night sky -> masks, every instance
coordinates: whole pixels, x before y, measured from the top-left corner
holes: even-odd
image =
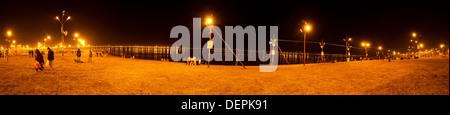
[[[307,41],[314,41],[318,42],[322,39],[326,42],[337,44],[345,44],[342,40],[347,33],[352,38],[354,47],[360,47],[361,41],[367,41],[371,43],[373,48],[380,45],[387,49],[394,49],[402,51],[406,51],[412,33],[416,32],[427,49],[437,47],[442,43],[448,44],[449,36],[449,3],[442,1],[427,1],[415,2],[411,1],[397,2],[364,1],[360,2],[351,1],[345,2],[310,2],[300,1],[296,2],[282,1],[273,1],[269,2],[259,1],[219,1],[209,0],[207,1],[168,1],[164,2],[146,1],[74,1],[70,2],[54,1],[35,1],[31,2],[21,1],[2,1],[0,8],[0,30],[3,34],[8,30],[12,30],[16,40],[21,44],[27,44],[34,45],[45,37],[46,33],[51,36],[54,43],[60,43],[59,22],[55,19],[64,9],[71,18],[66,24],[69,34],[66,40],[69,43],[74,33],[78,33],[89,43],[93,45],[171,45],[176,39],[169,39],[170,29],[177,25],[183,25],[188,27],[192,34],[192,17],[203,17],[212,13],[215,19],[215,24],[221,28],[223,34],[226,26],[233,26],[240,25],[245,27],[249,25],[258,26],[279,26],[279,39],[290,40],[304,40],[299,30],[302,26],[302,21],[307,20],[312,26],[312,30],[308,36]],[[297,46],[302,44],[280,42],[281,47],[285,45]]]

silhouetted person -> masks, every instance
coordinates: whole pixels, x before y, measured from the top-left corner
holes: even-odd
[[[89,62],[92,63],[92,51],[90,51],[89,53],[89,57],[88,64]]]
[[[39,68],[36,68],[36,71],[38,71],[38,69],[43,70],[44,69],[43,64],[44,66],[44,61],[43,56],[37,48],[35,52],[36,54],[35,59],[39,64]]]
[[[9,52],[9,50],[7,48],[5,52],[6,62],[8,62]]]
[[[52,62],[54,59],[54,53],[49,47],[47,48],[48,52],[48,57],[49,65],[53,71]]]
[[[77,56],[77,62],[78,62],[82,61],[80,60],[81,54],[81,52],[79,48],[78,49],[76,54]]]

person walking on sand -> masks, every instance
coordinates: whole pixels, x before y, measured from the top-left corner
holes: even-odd
[[[77,54],[77,60],[78,62],[82,60],[80,60],[81,54],[81,52],[79,48],[78,48],[77,52],[76,56]]]
[[[38,71],[38,69],[43,70],[44,69],[43,64],[44,66],[44,61],[43,56],[39,50],[37,48],[35,51],[36,56],[35,57],[36,62],[37,61],[39,65],[37,69],[36,67],[36,71]]]
[[[92,51],[90,49],[89,56],[88,63],[92,63]]]
[[[52,62],[54,59],[54,53],[48,46],[47,50],[48,48],[48,56],[49,66],[51,67],[51,71],[52,69],[53,71]]]

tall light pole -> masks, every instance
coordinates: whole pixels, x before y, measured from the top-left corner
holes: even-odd
[[[65,10],[63,10],[62,13],[61,18],[58,16],[56,16],[56,19],[60,22],[61,26],[61,31],[60,29],[61,33],[61,43],[64,43],[64,36],[68,36],[67,35],[68,32],[63,30],[64,24],[72,17],[68,16],[67,17],[66,19],[63,18],[67,15],[65,15]],[[64,58],[64,49],[63,47],[62,55]]]
[[[304,30],[306,31],[304,31],[301,29],[300,28],[300,32],[302,32],[304,36],[304,43],[303,41],[304,45],[303,60],[303,64],[305,67],[306,57],[306,39],[307,31],[308,33],[311,29],[311,26],[307,24],[309,23],[305,22]]]
[[[318,44],[320,45],[322,51],[321,52],[321,57],[322,59],[320,60],[324,61],[324,53],[323,51],[324,45],[327,44],[323,42],[323,38],[321,41],[322,42]]]
[[[366,59],[368,59],[368,54],[367,49],[370,45],[370,43],[363,42],[362,45],[365,49]]]
[[[209,50],[208,55],[208,67],[209,69],[210,61],[210,54],[212,46],[212,44],[213,44],[211,40],[211,36],[212,30],[211,29],[213,19],[212,21],[212,15],[211,13],[211,17],[207,18],[207,19],[205,23],[209,28],[210,32],[209,30],[209,36],[210,34],[209,39],[209,40],[207,44],[208,44],[208,52]]]
[[[382,46],[379,46],[378,49],[379,51],[377,52],[377,56],[380,60],[381,59],[380,55],[379,55],[382,50]]]
[[[350,48],[352,47],[349,42],[353,39],[351,38],[349,38],[347,34],[346,36],[347,37],[343,39],[346,43],[346,55],[345,53],[346,57],[348,63],[350,59],[349,60],[350,52]]]
[[[11,46],[11,41],[12,31],[8,30],[6,33],[6,37],[5,40],[7,45],[6,46],[5,56],[6,58],[6,62],[8,62],[9,52],[9,50]]]

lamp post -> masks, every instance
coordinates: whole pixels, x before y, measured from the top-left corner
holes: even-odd
[[[209,41],[207,42],[208,50],[209,51],[208,54],[208,67],[209,69],[210,61],[210,55],[211,49],[213,44],[211,40],[211,36],[212,30],[211,31],[212,21],[213,21],[212,18],[212,13],[211,16],[208,18],[207,19],[205,23],[207,27],[208,25],[209,29]]]
[[[6,62],[8,62],[9,52],[11,45],[11,41],[12,43],[11,39],[12,35],[12,31],[8,30],[6,33],[6,39],[5,37],[6,45],[6,49],[5,54]],[[13,42],[15,43],[14,39]]]
[[[418,36],[417,35],[414,31],[411,35],[412,37],[410,41],[410,45],[408,49],[408,50],[413,56],[415,53],[415,47],[414,47],[416,43],[417,45],[417,39],[414,39]]]
[[[380,55],[379,55],[382,49],[382,47],[380,45],[378,48],[379,51],[377,52],[377,56],[380,60],[381,59]]]
[[[345,36],[347,37],[343,39],[346,43],[346,55],[345,53],[346,57],[348,63],[350,60],[349,55],[350,57],[350,48],[352,47],[349,42],[352,40],[352,39],[348,37],[348,35]]]
[[[68,32],[63,30],[64,24],[72,17],[68,16],[67,17],[66,19],[63,18],[67,15],[65,15],[65,9],[64,11],[63,9],[62,14],[60,19],[59,16],[56,16],[56,19],[60,22],[61,26],[61,31],[60,29],[61,33],[61,43],[64,43],[64,36],[68,36],[67,35]],[[64,57],[64,47],[62,53],[63,59]]]
[[[302,32],[304,36],[304,43],[303,41],[304,45],[303,60],[303,64],[305,67],[306,57],[306,41],[307,31],[308,33],[311,29],[310,24],[309,26],[307,22],[305,22],[305,25],[304,30],[306,31],[304,31],[301,29],[300,28],[300,32]]]
[[[367,43],[363,42],[362,45],[365,49],[366,59],[368,59],[368,56],[367,49],[370,45],[370,43]]]
[[[322,59],[320,60],[324,61],[324,54],[323,50],[325,43],[324,44],[323,40],[322,38],[321,43],[319,43],[319,44],[321,48],[321,57]]]

